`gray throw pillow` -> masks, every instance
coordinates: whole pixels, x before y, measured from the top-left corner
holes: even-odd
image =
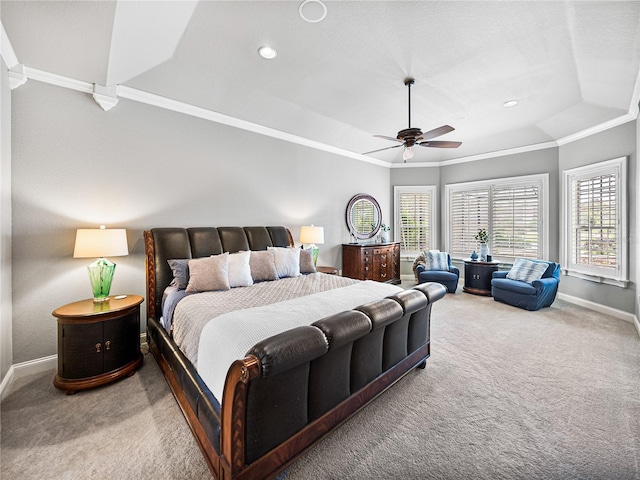
[[[186,289],[186,293],[193,293],[222,290],[229,290],[230,288],[228,277],[229,255],[227,252],[223,254],[189,260],[189,271],[190,275],[189,282]]]
[[[300,249],[300,273],[303,274],[316,273],[316,269],[313,260],[313,255],[311,250]]]
[[[271,252],[265,250],[263,251],[251,251],[250,259],[249,263],[252,277],[254,282],[278,280],[274,258]]]
[[[169,259],[167,261],[173,273],[174,277],[171,284],[182,290],[186,289],[189,279],[188,259]]]

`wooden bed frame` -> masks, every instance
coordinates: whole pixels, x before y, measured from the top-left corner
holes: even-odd
[[[228,370],[221,406],[170,336],[159,323],[162,293],[173,277],[166,260],[174,258],[194,258],[243,250],[264,250],[268,246],[294,246],[290,231],[283,227],[200,227],[196,228],[159,228],[144,232],[147,281],[147,336],[150,347],[192,431],[214,477],[220,480],[272,478],[318,441],[416,367],[424,368],[430,353],[429,326],[432,303],[446,295],[445,287],[435,283],[423,284],[389,297],[320,320],[309,326],[295,328],[258,343],[245,358],[235,361]]]

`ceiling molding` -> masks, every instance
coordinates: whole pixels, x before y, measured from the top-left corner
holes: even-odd
[[[95,100],[106,110],[113,107],[118,101],[118,97],[173,111],[267,136],[375,165],[392,169],[401,168],[431,168],[470,162],[556,147],[570,143],[634,120],[638,117],[638,109],[611,120],[564,137],[558,140],[520,147],[436,162],[402,163],[392,163],[367,156],[286,132],[237,118],[190,104],[122,85],[104,87],[28,67],[20,66],[23,73],[27,78],[93,95]],[[634,97],[640,95],[639,80],[634,91]],[[112,104],[107,108],[102,105],[101,100],[105,105]],[[112,95],[114,87],[116,96]],[[107,90],[110,95],[104,95]]]
[[[98,84],[94,84],[93,98],[103,110],[107,111],[114,107],[118,103],[117,92],[117,86],[106,87]]]
[[[604,131],[631,121],[635,120],[637,116],[637,111],[635,116],[629,113],[586,129],[564,137],[557,140],[557,144],[560,146],[573,142]]]
[[[10,89],[13,90],[19,87],[27,82],[28,78],[24,71],[24,66],[19,64],[13,67],[8,71],[8,75],[10,83]]]
[[[190,104],[122,85],[118,85],[117,91],[119,97],[177,112],[214,122],[249,131],[274,138],[320,150],[361,161],[388,168],[390,164],[384,161],[369,157],[293,134],[237,118]]]

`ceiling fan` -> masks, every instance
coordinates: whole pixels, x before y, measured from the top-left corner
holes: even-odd
[[[414,156],[413,146],[417,145],[424,147],[445,148],[458,148],[463,143],[452,141],[433,141],[430,139],[446,134],[456,129],[448,125],[444,125],[426,132],[422,132],[419,128],[411,128],[411,85],[415,84],[415,79],[411,78],[405,78],[404,83],[408,88],[408,122],[409,128],[398,131],[397,138],[381,135],[374,135],[374,137],[381,138],[401,143],[400,144],[364,153],[364,155],[402,146],[404,146],[403,159],[405,162]]]

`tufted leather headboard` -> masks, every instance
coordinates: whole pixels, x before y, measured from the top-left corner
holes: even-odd
[[[226,252],[233,253],[243,250],[265,250],[270,246],[283,247],[294,246],[292,235],[286,227],[280,226],[263,227],[259,226],[252,227],[204,227],[182,228],[156,228],[144,232],[146,260],[147,298],[147,317],[156,319],[160,316],[163,292],[173,278],[173,274],[167,262],[170,259],[189,259],[209,256]]]

